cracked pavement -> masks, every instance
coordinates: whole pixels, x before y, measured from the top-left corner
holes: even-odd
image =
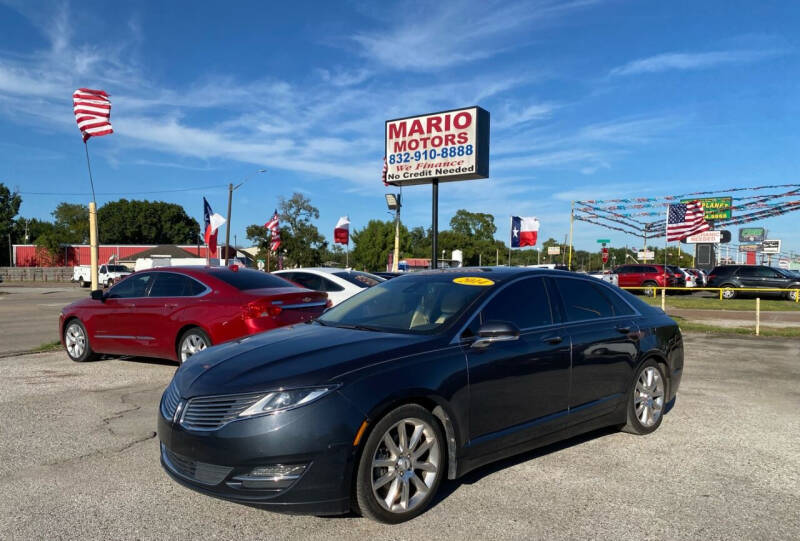
[[[444,482],[437,505],[410,523],[390,527],[352,516],[327,518],[282,515],[217,500],[193,492],[170,480],[160,469],[155,428],[158,402],[176,367],[173,363],[140,359],[109,359],[87,364],[71,363],[62,351],[0,358],[0,539],[324,539],[380,538],[403,539],[731,539],[800,539],[800,459],[798,406],[800,402],[800,340],[688,335],[686,366],[677,404],[656,433],[642,438],[607,429],[484,467],[455,482]]]

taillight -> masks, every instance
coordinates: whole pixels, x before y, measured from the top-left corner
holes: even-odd
[[[328,299],[325,306],[327,308],[331,308],[333,305],[332,300],[330,299]]]
[[[281,313],[282,309],[281,307],[265,301],[252,301],[244,307],[244,314],[245,319],[253,319],[267,317],[276,317]]]
[[[716,275],[712,274],[710,274],[709,276],[708,274],[707,280],[709,280],[709,281],[716,278]]]

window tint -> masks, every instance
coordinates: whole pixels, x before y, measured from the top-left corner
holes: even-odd
[[[623,314],[617,314],[614,304],[598,286],[587,281],[574,279],[559,278],[555,280],[566,310],[567,321],[577,321],[609,317]]]
[[[136,274],[127,277],[119,282],[111,288],[108,294],[107,298],[131,298],[146,297],[149,289],[153,281],[153,273],[144,273],[136,275]]]
[[[738,272],[738,276],[743,277],[754,277],[758,276],[757,268],[753,267],[741,267]]]
[[[768,278],[776,278],[780,275],[772,269],[767,267],[757,267],[757,276]]]
[[[108,272],[130,272],[129,268],[123,265],[109,265],[107,266]]]
[[[336,276],[362,288],[372,287],[372,286],[376,285],[384,280],[378,276],[363,272],[355,271],[344,271],[332,273]]]
[[[342,291],[345,289],[341,285],[337,284],[332,281],[328,279],[323,277],[321,279],[322,285],[324,289],[321,291],[330,292],[335,292]]]
[[[305,288],[317,291],[323,291],[322,277],[310,273],[294,272],[292,276],[291,280]]]
[[[150,297],[185,297],[197,295],[205,291],[205,287],[195,280],[186,276],[169,272],[164,272],[155,274],[155,280],[149,294]]]
[[[515,324],[518,328],[523,329],[552,324],[553,322],[552,314],[543,278],[529,278],[509,285],[494,297],[481,312],[481,319],[483,323],[490,321],[507,321]]]
[[[267,273],[250,269],[241,269],[234,271],[224,268],[208,270],[208,274],[240,290],[244,290],[268,288],[292,287],[292,284],[277,276]]]
[[[658,274],[663,272],[662,271],[659,267],[647,266],[649,267],[645,267],[639,272],[650,273],[654,273]]]
[[[629,266],[622,266],[617,268],[614,272],[617,274],[625,274],[633,272],[633,269]]]

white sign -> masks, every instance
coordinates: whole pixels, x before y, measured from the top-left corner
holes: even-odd
[[[707,231],[696,234],[690,236],[685,239],[687,243],[712,243],[719,244],[721,241],[721,231]]]
[[[781,240],[764,240],[762,243],[762,252],[766,254],[776,254],[780,253],[781,249]]]
[[[638,259],[643,261],[648,260],[654,260],[655,258],[655,253],[652,251],[639,251],[638,254]]]
[[[789,259],[785,258],[781,258],[778,262],[779,267],[783,269],[788,270],[790,267],[790,263]]]
[[[479,107],[460,109],[386,121],[385,134],[386,182],[399,186],[431,183],[434,178],[442,182],[449,181],[485,178],[489,176],[489,112]]]
[[[552,247],[548,247],[547,251],[548,255],[559,255],[560,253],[560,247],[556,246],[554,247],[550,246]]]

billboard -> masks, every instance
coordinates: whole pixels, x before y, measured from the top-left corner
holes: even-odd
[[[762,249],[763,253],[768,254],[779,254],[781,250],[781,240],[764,240],[762,243]]]
[[[739,252],[759,252],[762,250],[762,246],[759,242],[759,244],[740,244],[738,248],[739,248]]]
[[[560,247],[558,246],[551,246],[547,248],[547,254],[550,255],[560,255]]]
[[[694,201],[698,201],[702,203],[704,210],[704,215],[706,220],[719,220],[730,219],[732,216],[732,197],[712,197],[710,198],[686,199],[681,200],[682,203],[686,203]]]
[[[479,107],[475,106],[467,108],[396,119],[385,121],[386,182],[396,186],[427,184],[436,179],[441,182],[486,178],[489,176],[489,112]]]
[[[691,235],[685,239],[687,243],[711,243],[720,244],[722,237],[722,232],[718,230],[711,230],[692,235]]]
[[[747,228],[739,228],[739,242],[756,243],[760,243],[765,239],[766,233],[765,229],[762,227],[751,227]]]

